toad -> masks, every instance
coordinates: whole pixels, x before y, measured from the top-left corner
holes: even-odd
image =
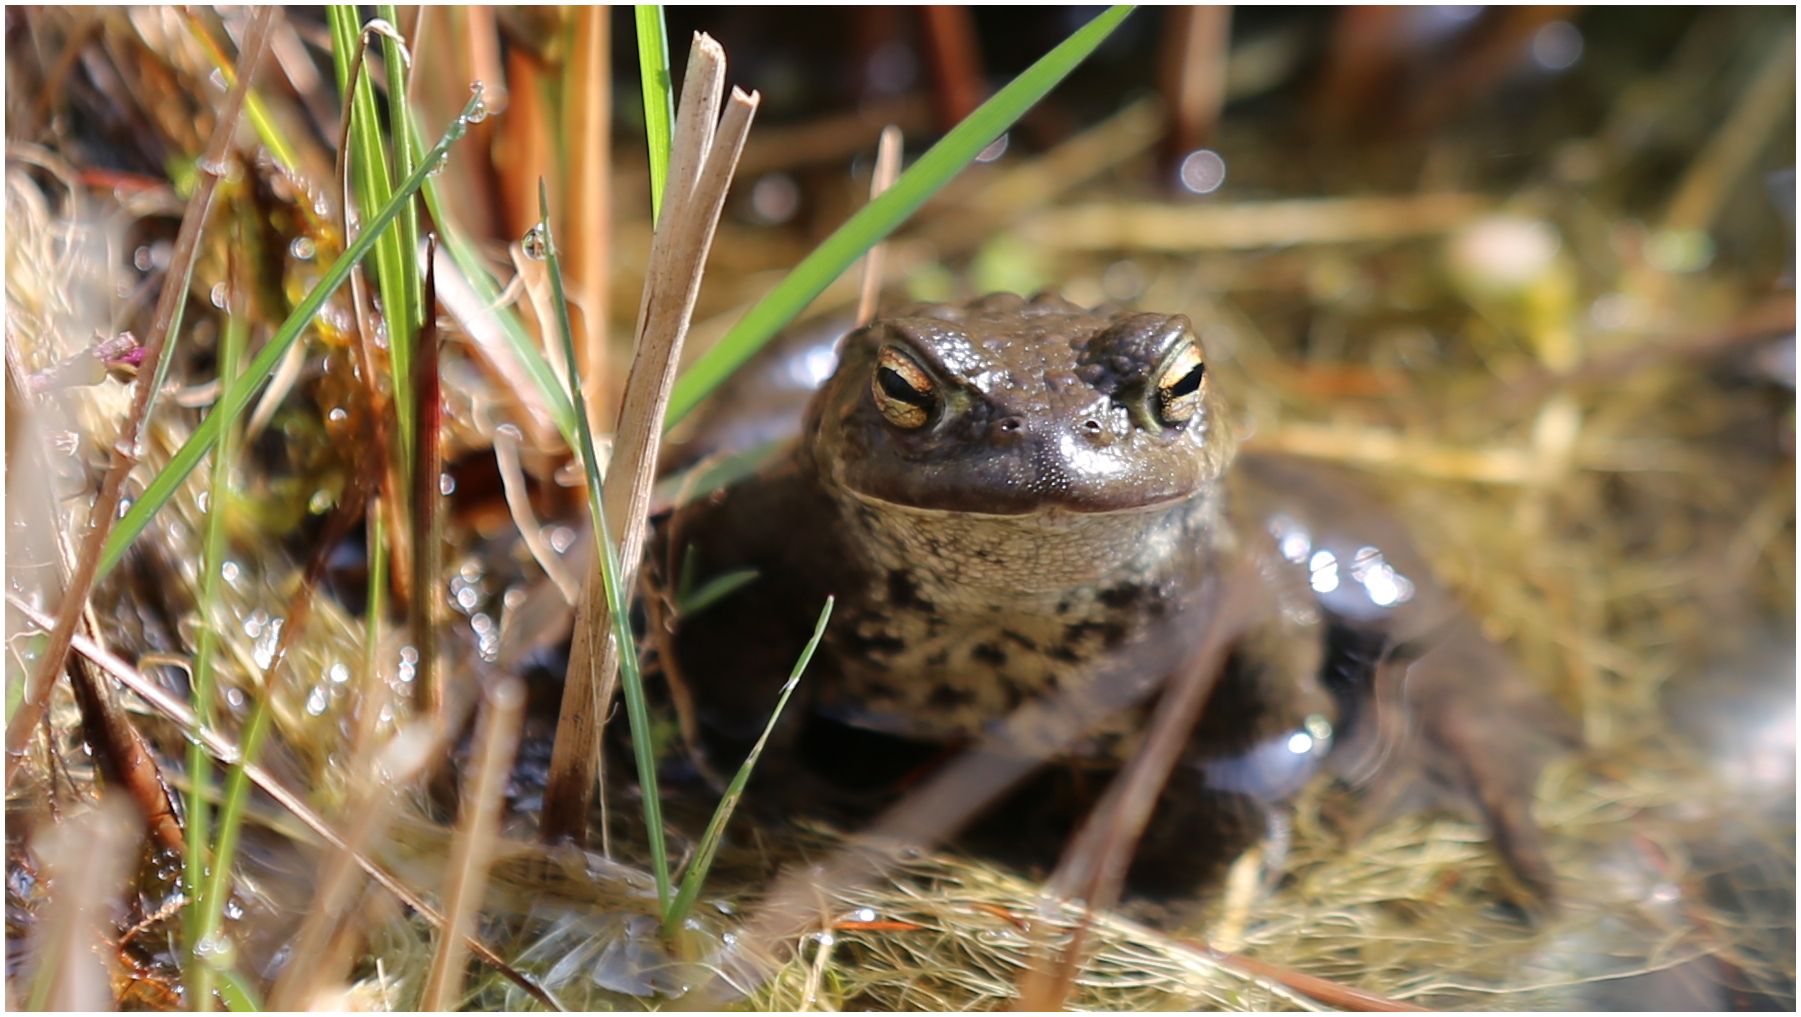
[[[1060,698],[1184,666],[1222,597],[1240,603],[1243,623],[1145,836],[1133,884],[1207,881],[1236,852],[1267,834],[1277,807],[1327,762],[1356,781],[1405,768],[1474,801],[1514,876],[1535,896],[1549,896],[1552,878],[1528,809],[1537,770],[1561,722],[1432,578],[1398,526],[1329,474],[1302,462],[1238,453],[1200,336],[1186,317],[999,294],[964,303],[915,305],[880,318],[842,339],[836,369],[812,397],[796,440],[751,476],[686,506],[662,529],[663,557],[702,577],[753,569],[755,580],[675,622],[669,670],[692,695],[707,746],[730,768],[761,729],[827,595],[838,605],[750,795],[891,803],[907,782],[1034,705],[1053,719]],[[1155,702],[1153,692],[1108,714],[1015,732],[1016,748],[1050,764],[991,813],[989,840],[1018,846],[1031,822],[1063,814],[1064,831],[1137,747]],[[1230,574],[1242,585],[1201,595],[1210,580]],[[699,430],[728,433],[734,419],[711,419]]]

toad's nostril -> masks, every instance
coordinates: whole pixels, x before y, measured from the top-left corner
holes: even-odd
[[[1090,434],[1100,434],[1103,430],[1103,424],[1098,419],[1092,418],[1085,419],[1081,427]]]
[[[1004,433],[1017,433],[1023,426],[1023,421],[1020,417],[1014,416],[1009,416],[998,421],[997,426],[1000,431]]]

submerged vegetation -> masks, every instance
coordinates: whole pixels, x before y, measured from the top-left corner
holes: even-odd
[[[1027,1003],[1078,1008],[1553,1008],[1794,1005],[1794,735],[1793,12],[1776,9],[1625,15],[1527,7],[1466,16],[1363,9],[1301,15],[1112,9],[1099,14],[822,12],[812,28],[754,13],[575,10],[375,8],[12,8],[7,15],[8,1003],[66,1008],[982,1008]],[[1415,520],[1444,577],[1581,727],[1581,748],[1545,771],[1536,808],[1558,876],[1558,907],[1532,914],[1456,803],[1318,779],[1296,800],[1269,870],[1207,898],[1088,910],[1018,873],[934,844],[891,845],[757,809],[749,760],[716,760],[731,782],[693,776],[679,683],[658,678],[657,629],[668,611],[696,611],[746,578],[639,575],[651,515],[726,481],[737,461],[658,478],[660,441],[801,313],[850,310],[866,282],[885,302],[1055,287],[1077,303],[1123,302],[1192,316],[1247,444],[1362,468]],[[870,197],[877,132],[893,124],[918,156]],[[780,712],[831,618],[830,602],[772,714]]]

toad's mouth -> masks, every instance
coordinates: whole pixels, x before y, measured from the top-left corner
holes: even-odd
[[[1205,502],[1175,497],[1154,503],[1100,510],[1088,503],[1078,510],[1065,505],[1040,503],[1031,511],[1008,513],[978,512],[903,504],[857,493],[846,504],[850,524],[860,530],[864,546],[887,567],[909,569],[947,598],[962,590],[980,603],[994,597],[1012,598],[1037,593],[1053,594],[1131,576],[1146,579],[1188,559],[1206,525]]]
[[[902,501],[846,486],[846,491],[859,502],[882,511],[941,517],[962,517],[1027,524],[1035,522],[1046,529],[1055,529],[1077,520],[1099,517],[1127,517],[1165,512],[1196,499],[1196,491],[1147,496],[1122,494],[1100,498],[1092,494],[1030,493],[1023,497],[1017,491],[1002,497],[994,493],[972,494],[950,490],[939,492],[926,503]]]

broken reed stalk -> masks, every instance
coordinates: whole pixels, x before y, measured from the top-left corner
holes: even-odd
[[[1260,201],[1217,205],[1174,206],[1144,202],[1122,202],[1073,205],[1034,216],[1019,226],[1025,242],[1060,251],[1142,251],[1147,254],[1386,241],[1450,233],[1493,209],[1494,199],[1476,194],[1451,192],[1414,195]]]
[[[968,117],[983,101],[986,90],[973,13],[967,9],[948,5],[929,5],[918,8],[928,69],[932,83],[932,95],[939,129],[946,132]]]
[[[462,821],[448,861],[444,902],[447,925],[442,929],[419,1006],[428,1011],[444,1011],[456,1007],[462,995],[467,949],[463,946],[483,897],[507,781],[517,749],[525,704],[524,684],[510,675],[488,692],[475,737],[475,779],[463,798]]]
[[[436,929],[445,927],[445,917],[419,893],[405,885],[364,852],[352,850],[348,840],[307,804],[303,796],[287,788],[260,765],[245,761],[242,768],[248,781],[303,824],[328,847],[351,853],[358,866],[373,880]],[[201,724],[187,705],[162,689],[160,683],[145,677],[130,664],[80,633],[72,638],[72,649],[92,661],[157,712],[181,728],[184,736],[202,742],[218,762],[235,764],[244,759],[242,747],[228,736]],[[465,940],[472,953],[537,1000],[558,1011],[563,1009],[554,997],[470,934]],[[30,622],[46,632],[55,621],[17,594],[8,590],[5,600]]]
[[[169,790],[152,748],[119,704],[101,674],[85,659],[72,658],[69,662],[69,675],[81,716],[83,739],[92,747],[100,772],[137,806],[151,840],[159,849],[181,856],[186,850],[186,843]],[[100,641],[102,630],[90,604],[83,606],[81,625],[83,632]],[[66,538],[59,542],[66,558],[72,550]]]
[[[236,72],[238,80],[227,95],[205,152],[196,164],[196,186],[183,217],[146,345],[144,363],[157,366],[146,376],[140,373],[130,409],[112,448],[112,462],[87,517],[87,529],[74,573],[66,586],[58,617],[17,709],[7,726],[5,784],[9,789],[25,754],[26,743],[45,715],[54,678],[64,669],[74,632],[90,596],[106,539],[117,518],[126,480],[138,461],[143,433],[168,351],[180,326],[201,234],[226,163],[247,90],[266,45],[273,9],[264,7],[254,14]]]
[[[872,201],[877,198],[891,186],[899,173],[902,154],[902,136],[898,127],[890,125],[883,129],[878,142],[875,164],[872,175],[870,196]],[[855,325],[860,328],[872,321],[878,307],[886,246],[885,241],[873,245],[864,257],[861,289]]]
[[[759,97],[734,90],[722,121],[718,114],[724,78],[724,53],[711,38],[696,34],[681,100],[667,190],[652,250],[638,321],[637,353],[628,374],[603,493],[604,515],[620,533],[596,536],[618,542],[619,590],[630,595],[642,553],[663,419],[715,229]],[[610,621],[598,565],[589,571],[578,614],[545,798],[543,834],[547,840],[585,839],[587,808],[597,783],[601,727],[614,690],[621,652],[635,652],[635,646],[620,647],[610,636]],[[636,716],[642,706],[627,696],[635,740],[649,753],[647,717]]]

